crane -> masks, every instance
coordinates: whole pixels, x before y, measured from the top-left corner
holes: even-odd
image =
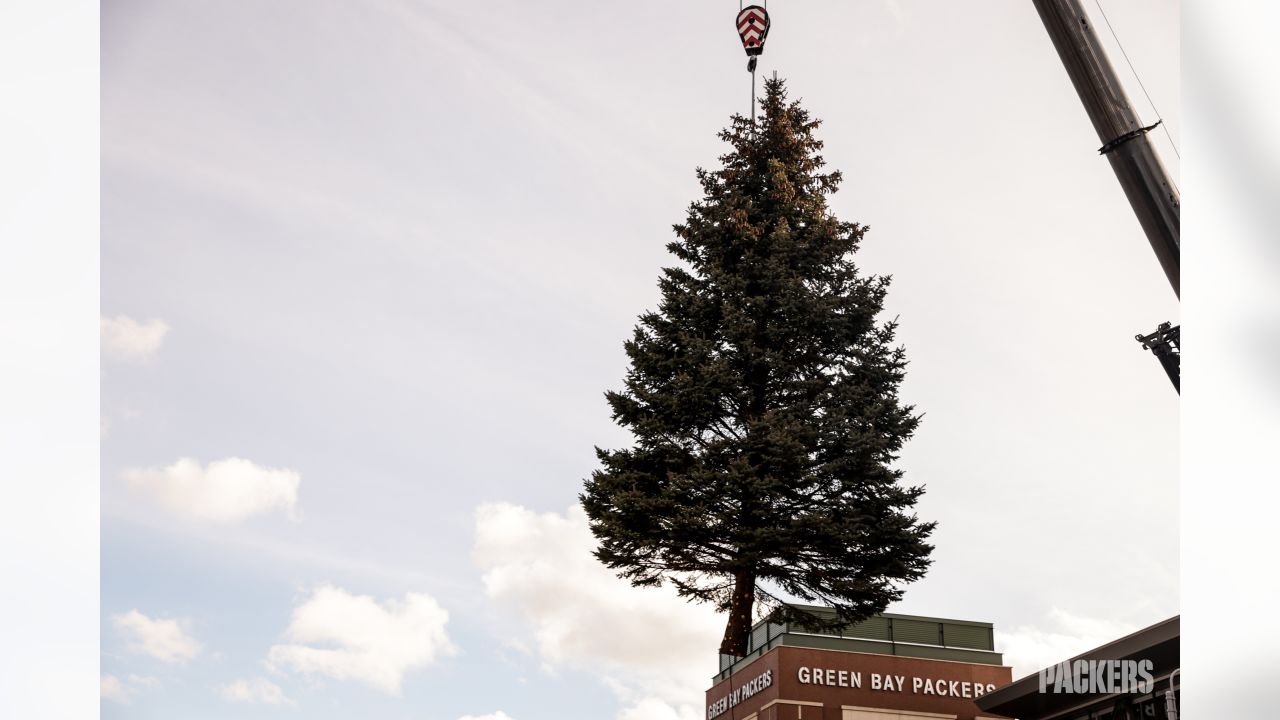
[[[1143,126],[1134,110],[1079,0],[1032,0],[1094,127],[1102,144],[1099,152],[1107,157],[1175,294],[1180,297],[1180,194],[1161,162],[1147,134],[1160,123]],[[1180,327],[1165,321],[1154,332],[1136,335],[1136,339],[1158,359],[1175,388],[1180,394]]]

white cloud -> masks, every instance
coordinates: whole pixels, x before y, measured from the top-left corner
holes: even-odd
[[[670,588],[635,588],[598,563],[591,553],[595,544],[582,509],[574,504],[565,515],[551,513],[539,514],[511,504],[489,504],[477,509],[474,560],[482,571],[487,597],[512,610],[529,625],[535,653],[547,668],[569,667],[591,673],[609,686],[628,707],[618,716],[619,720],[680,720],[702,718],[703,692],[715,671],[722,621],[708,605],[686,603]]]
[[[159,679],[155,677],[130,674],[126,680],[122,680],[113,675],[108,674],[100,677],[100,697],[124,705],[130,704],[132,699],[140,690],[154,688],[160,685]]]
[[[220,688],[219,693],[225,699],[232,702],[281,706],[292,706],[296,703],[286,696],[281,688],[277,685],[264,678],[259,677],[251,681],[241,679]]]
[[[687,720],[691,717],[687,706],[676,707],[659,698],[649,697],[640,700],[623,709],[617,716],[617,720]]]
[[[129,685],[135,688],[154,688],[159,686],[160,682],[159,678],[152,676],[141,676],[134,674],[129,674],[128,679]]]
[[[289,644],[274,645],[269,651],[268,663],[273,669],[288,668],[300,673],[325,675],[339,680],[355,680],[390,694],[398,696],[405,671],[429,664],[440,657],[457,652],[445,632],[449,614],[427,594],[408,593],[403,601],[389,600],[384,606],[368,596],[357,596],[337,587],[325,586],[316,590],[306,602],[294,610],[291,623],[286,633]]]
[[[145,362],[153,358],[160,348],[170,328],[166,323],[158,319],[149,320],[144,324],[124,315],[119,315],[113,318],[102,316],[100,320],[101,346],[103,352],[113,358],[130,362]]]
[[[890,13],[897,24],[900,25],[905,21],[905,14],[903,9],[899,0],[882,0],[883,4]]]
[[[100,697],[107,700],[122,704],[129,704],[131,699],[132,690],[125,685],[120,679],[112,675],[103,675],[100,679]]]
[[[129,651],[147,655],[166,663],[177,663],[189,661],[199,654],[202,646],[183,627],[183,623],[175,619],[152,619],[134,609],[127,613],[114,615],[112,619],[116,628],[129,639]]]
[[[232,522],[280,508],[294,517],[301,475],[294,470],[262,467],[242,458],[230,458],[209,463],[204,469],[195,460],[184,458],[164,468],[125,469],[122,476],[132,490],[149,495],[170,510],[186,516],[219,522]]]
[[[500,710],[494,713],[482,716],[470,716],[470,715],[459,718],[459,720],[514,720],[509,716]]]
[[[996,649],[1003,653],[1005,664],[1013,667],[1013,676],[1017,679],[1129,634],[1138,628],[1125,623],[1081,617],[1055,607],[1050,610],[1047,622],[1037,626],[1023,625],[1010,632],[995,631]]]

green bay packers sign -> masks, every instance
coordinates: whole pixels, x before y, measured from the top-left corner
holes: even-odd
[[[841,717],[841,708],[850,707],[882,710],[909,716],[913,713],[966,720],[986,716],[974,702],[1012,681],[1011,667],[989,663],[925,658],[895,654],[869,653],[780,644],[759,656],[726,669],[705,693],[706,720],[741,720],[759,712],[762,718],[772,717],[763,710],[777,704],[803,707],[803,719]],[[798,711],[779,711],[777,717],[795,720]],[[991,652],[992,661],[1000,657]]]
[[[859,671],[841,670],[827,668],[800,666],[797,671],[797,681],[802,685],[821,685],[857,689],[865,687],[875,691],[906,693],[962,698],[975,698],[995,690],[996,684],[934,677],[871,672],[865,674]]]
[[[708,720],[717,717],[740,703],[772,685],[772,671],[768,670],[708,705],[707,714]]]

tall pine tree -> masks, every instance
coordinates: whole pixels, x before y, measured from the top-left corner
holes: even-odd
[[[826,202],[842,180],[839,172],[824,172],[816,121],[797,103],[788,103],[783,81],[768,81],[759,121],[736,116],[720,137],[732,146],[719,171],[697,170],[706,197],[692,205],[668,248],[683,264],[662,269],[660,310],[643,314],[625,349],[631,363],[623,391],[606,393],[615,421],[634,433],[634,448],[596,451],[603,466],[588,480],[581,499],[598,542],[597,558],[637,586],[671,582],[685,598],[711,602],[728,616],[721,653],[744,656],[758,600],[780,620],[816,623],[817,619],[779,601],[781,594],[832,605],[844,621],[857,621],[882,610],[928,569],[933,523],[920,522],[911,510],[924,489],[905,485],[893,462],[918,423],[918,416],[897,397],[906,366],[903,348],[894,346],[895,321],[878,321],[889,278],[861,274],[852,259],[867,228],[835,219]]]

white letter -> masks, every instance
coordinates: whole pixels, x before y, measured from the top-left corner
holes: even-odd
[[[1054,693],[1069,693],[1073,692],[1073,685],[1071,679],[1071,665],[1068,660],[1058,664],[1054,689]]]
[[[1151,673],[1153,668],[1153,662],[1147,658],[1138,662],[1138,674],[1142,679],[1139,691],[1143,693],[1151,692],[1154,686],[1154,681]]]

